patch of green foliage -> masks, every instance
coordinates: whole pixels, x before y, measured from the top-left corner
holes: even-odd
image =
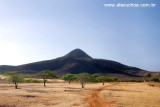
[[[43,70],[45,71],[41,71],[38,75],[39,77],[43,79],[44,85],[44,87],[46,87],[45,83],[46,83],[48,78],[49,79],[58,78],[53,74],[55,73],[50,70]]]
[[[155,77],[149,78],[150,81],[158,82],[159,80],[159,78]]]
[[[129,82],[134,82],[136,81],[132,78],[128,79]]]
[[[29,83],[38,83],[43,82],[37,79],[24,79],[24,81],[22,82]]]
[[[71,83],[69,82],[76,80],[75,74],[68,74],[64,75],[61,79],[67,81],[68,81],[69,85]]]
[[[94,74],[92,75],[88,73],[81,73],[79,74],[68,74],[64,75],[61,79],[69,82],[70,83],[72,81],[78,81],[82,84],[81,85],[83,89],[85,85],[87,82],[103,82],[104,85],[104,82],[114,82],[118,80],[118,78],[114,77],[109,77],[96,75]]]
[[[32,74],[19,74],[25,78],[34,78],[36,76]]]
[[[19,88],[18,87],[18,83],[25,81],[24,80],[23,76],[17,73],[17,71],[14,71],[10,72],[6,72],[6,75],[9,76],[8,80],[13,83],[15,84],[15,89]]]
[[[115,82],[118,81],[118,78],[114,77],[109,77],[111,78],[111,82]]]
[[[108,77],[104,76],[100,76],[95,79],[99,82],[102,82],[104,86],[104,82],[116,82],[118,79],[115,77]]]
[[[81,83],[82,88],[84,88],[84,87],[89,80],[89,77],[92,76],[88,73],[79,73],[81,74],[76,74],[75,76],[77,80]]]
[[[94,75],[90,75],[88,78],[89,80],[87,81],[92,82],[97,82],[99,81],[95,78],[99,77],[99,75],[92,74]]]

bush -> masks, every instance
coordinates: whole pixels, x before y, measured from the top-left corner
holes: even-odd
[[[104,82],[115,82],[119,79],[115,77],[108,77],[104,76],[100,76],[96,78],[96,80],[103,83],[104,86]]]
[[[31,83],[37,83],[42,82],[36,79],[26,79],[22,82]]]
[[[135,82],[135,80],[131,78],[132,79],[128,79],[129,82]]]
[[[148,80],[152,81],[157,82],[159,81],[159,78],[155,77],[153,77]]]
[[[19,74],[24,77],[22,78],[34,78],[35,75],[29,74]]]
[[[115,82],[119,79],[118,78],[114,77],[106,77],[106,82]]]
[[[88,77],[90,79],[87,81],[92,82],[97,82],[99,81],[95,78],[99,77],[99,75],[94,75],[96,74],[92,75]]]
[[[63,77],[61,79],[69,82],[70,85],[70,82],[76,80],[75,74],[65,74],[67,75],[63,75]]]
[[[110,77],[112,82],[114,82],[118,81],[118,78],[114,77]]]

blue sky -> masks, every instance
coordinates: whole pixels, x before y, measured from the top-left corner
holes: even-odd
[[[76,48],[79,48],[83,50],[91,56],[95,58],[100,58],[112,60],[120,62],[124,64],[141,68],[147,70],[156,71],[160,71],[160,11],[159,0],[0,0],[0,65],[18,65],[33,62],[44,60],[53,59],[64,55]],[[156,8],[108,8],[104,7],[104,3],[156,3]]]

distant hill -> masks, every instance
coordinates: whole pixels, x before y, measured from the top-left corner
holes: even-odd
[[[6,72],[7,71],[19,71],[17,72],[22,73],[33,74],[38,73],[43,70],[50,70],[54,71],[57,76],[62,76],[69,73],[75,74],[85,72],[92,74],[97,74],[101,75],[112,76],[120,78],[129,77],[147,77],[149,74],[154,75],[159,77],[159,73],[154,73],[140,69],[140,68],[133,67],[122,64],[121,63],[109,60],[101,59],[95,59],[90,56],[80,49],[76,49],[61,57],[55,59],[37,62],[27,64],[16,66],[10,66],[4,65],[0,66],[0,72],[1,74]]]

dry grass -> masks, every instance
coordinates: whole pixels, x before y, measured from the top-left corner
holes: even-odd
[[[0,84],[0,107],[8,107],[6,106],[15,107],[47,107],[45,106],[52,107],[104,107],[160,107],[160,85],[157,84],[159,83],[117,83],[119,84],[111,83],[106,83],[103,87],[101,83],[86,84],[86,88],[82,89],[79,83],[75,83],[67,84],[69,83],[64,83],[61,81],[60,83],[56,82],[57,83],[46,83],[47,87],[43,88],[43,83],[26,83],[20,84],[19,83],[20,89],[14,89],[14,85],[10,84]],[[94,104],[93,102],[97,103],[99,105]]]
[[[7,76],[1,75],[0,74],[0,79],[5,79],[6,77]]]
[[[106,99],[106,100],[111,101],[117,101],[117,103],[115,103],[109,107],[160,107],[160,87],[157,86],[157,87],[150,86],[151,83],[121,83],[113,87],[110,87],[101,93]],[[158,85],[160,83],[153,83]]]

